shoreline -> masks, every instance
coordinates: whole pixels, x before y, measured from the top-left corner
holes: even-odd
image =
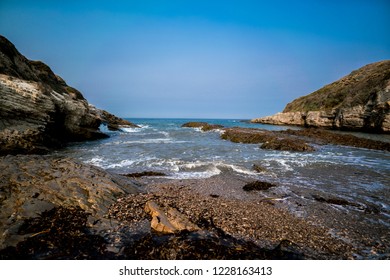
[[[0,188],[0,198],[3,208],[9,206],[1,217],[0,223],[9,239],[4,242],[8,249],[0,250],[0,259],[15,258],[54,258],[49,250],[45,253],[22,254],[24,246],[37,249],[31,240],[38,237],[51,239],[52,229],[43,228],[27,233],[20,233],[20,227],[26,224],[42,224],[38,217],[46,211],[55,211],[50,215],[60,219],[60,223],[72,223],[72,216],[83,217],[82,213],[93,214],[80,226],[84,234],[80,240],[91,238],[99,240],[102,250],[98,252],[89,252],[87,247],[79,246],[86,253],[75,258],[124,259],[172,259],[179,258],[206,259],[210,258],[281,259],[390,259],[390,235],[385,212],[368,201],[344,198],[331,193],[300,186],[287,181],[279,185],[267,176],[252,177],[227,169],[218,174],[207,178],[187,179],[175,179],[147,171],[123,175],[54,154],[44,156],[26,155],[0,157],[0,164],[5,182]],[[245,128],[223,128],[233,142],[254,143],[271,142],[289,144],[288,148],[297,148],[297,139],[304,141],[300,145],[312,144],[323,145],[336,140],[347,144],[359,142],[359,138],[351,136],[333,137],[333,133],[320,130],[284,131],[268,131]],[[151,218],[144,210],[147,201],[153,201],[166,212],[171,208],[178,212],[187,220],[200,229],[196,233],[183,231],[168,235],[162,235],[151,229]],[[202,249],[190,255],[181,249],[193,245]],[[246,185],[260,178],[267,180],[245,189]],[[261,165],[255,165],[254,172],[268,174]],[[375,147],[379,144],[375,141],[361,141]],[[78,231],[70,231],[76,239],[80,237]],[[204,248],[216,247],[212,254]],[[59,257],[67,259],[73,257],[65,254]],[[388,143],[382,143],[380,147],[388,148]],[[65,211],[74,214],[59,215]],[[237,246],[246,250],[234,250]],[[252,190],[255,185],[259,190]],[[329,168],[328,173],[335,171]],[[61,247],[67,244],[57,244]],[[69,233],[63,232],[64,237]]]
[[[21,209],[41,209],[42,213],[34,216],[19,216],[11,226],[10,239],[11,243],[0,251],[0,259],[215,259],[390,259],[389,243],[390,235],[386,226],[378,224],[374,227],[365,220],[361,220],[362,214],[368,219],[375,219],[378,214],[375,210],[371,211],[352,209],[354,205],[343,205],[338,201],[321,197],[313,200],[314,195],[296,187],[290,196],[280,193],[277,186],[267,190],[253,191],[245,191],[242,187],[254,180],[242,175],[225,173],[202,179],[172,179],[161,177],[148,177],[130,178],[116,174],[111,174],[99,168],[67,159],[45,156],[10,156],[0,158],[6,166],[12,160],[21,167],[11,177],[18,178],[27,164],[33,164],[39,174],[43,164],[47,168],[45,176],[34,174],[34,169],[28,171],[33,180],[29,183],[21,181],[24,187],[31,188],[32,193],[23,198],[24,204]],[[48,207],[44,202],[48,195],[43,192],[37,195],[34,183],[45,184],[47,178],[59,171],[69,174],[88,185],[99,180],[106,183],[115,181],[116,186],[121,186],[116,197],[95,197],[96,204],[88,206],[91,191],[75,191],[74,204],[51,201]],[[151,218],[144,210],[147,201],[154,201],[166,212],[168,208],[172,208],[201,229],[195,232],[182,231],[171,234],[161,234],[151,229]],[[68,247],[67,243],[57,244],[52,250],[45,247],[50,240],[66,240],[65,236],[72,235],[74,239],[82,242],[73,244],[82,254],[74,256],[59,249]],[[42,216],[48,215],[48,210],[54,217],[50,230],[45,225],[45,220],[40,220]],[[91,211],[84,207],[99,209],[101,203],[108,209],[90,216]],[[88,218],[74,229],[74,217],[84,217],[86,213]],[[30,224],[39,226],[30,232],[21,232],[20,228]],[[58,226],[69,223],[68,229],[58,232]],[[83,196],[84,206],[78,207],[78,197]],[[96,242],[97,245],[90,248],[85,242]],[[191,246],[195,248],[190,252],[184,249]],[[55,158],[53,167],[48,162]],[[89,250],[100,248],[98,252]],[[18,182],[12,179],[13,185]],[[30,254],[22,250],[29,250]]]

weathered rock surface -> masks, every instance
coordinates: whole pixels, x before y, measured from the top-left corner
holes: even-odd
[[[14,45],[4,37],[0,36],[0,155],[26,153],[43,153],[52,147],[57,147],[69,141],[91,140],[108,137],[99,130],[100,123],[104,122],[109,123],[114,122],[114,126],[120,123],[116,117],[108,113],[92,107],[79,91],[67,85],[63,79],[53,73],[49,67],[40,61],[30,61],[17,51]]]
[[[320,127],[347,130],[390,133],[390,60],[386,60],[364,66],[339,80],[320,89],[306,96],[301,97],[293,101],[286,106],[283,112],[274,115],[251,120],[255,123],[261,123],[281,125],[295,125],[311,127]]]
[[[305,138],[309,138],[311,142],[314,142],[318,144],[331,144],[349,146],[371,149],[390,151],[390,143],[381,141],[363,138],[348,134],[343,134],[323,129],[317,128],[307,128],[309,129],[297,130],[293,130],[289,129],[285,131],[281,131],[280,133],[288,135],[293,135]]]
[[[169,206],[166,214],[161,207],[154,201],[148,201],[145,205],[145,211],[152,217],[151,226],[154,230],[160,233],[165,234],[175,233],[180,232],[184,230],[191,231],[196,231],[201,229],[194,224],[189,221],[185,216],[180,213],[175,209]]]
[[[99,168],[83,164],[67,158],[57,158],[50,156],[24,155],[0,157],[0,248],[24,238],[16,233],[25,219],[35,217],[44,211],[55,207],[80,208],[91,214],[95,219],[102,219],[110,206],[121,195],[137,192],[137,187],[128,180],[119,175],[110,174]]]
[[[220,138],[238,143],[255,144],[261,144],[260,148],[264,149],[303,152],[310,152],[315,150],[312,146],[308,145],[305,141],[281,132],[270,131],[264,130],[244,128],[226,128]]]

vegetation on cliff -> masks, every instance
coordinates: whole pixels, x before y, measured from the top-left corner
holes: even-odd
[[[359,105],[364,105],[372,99],[375,99],[375,95],[384,88],[386,87],[390,79],[390,60],[386,60],[370,64],[352,72],[348,75],[335,82],[325,86],[318,90],[306,96],[301,97],[293,101],[286,106],[283,112],[301,112],[326,110],[344,107],[351,107]]]
[[[390,60],[386,60],[367,65],[336,81],[306,96],[298,98],[287,105],[282,113],[278,113],[274,115],[252,120],[255,123],[261,123],[281,125],[296,125],[308,127],[319,127],[344,130],[372,132],[379,133],[390,133]]]

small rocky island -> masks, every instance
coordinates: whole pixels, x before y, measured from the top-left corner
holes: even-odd
[[[386,60],[367,65],[332,83],[306,96],[301,97],[288,104],[282,112],[274,115],[261,118],[253,119],[252,122],[257,123],[281,125],[293,125],[309,127],[315,127],[344,130],[383,133],[390,133],[390,60]]]

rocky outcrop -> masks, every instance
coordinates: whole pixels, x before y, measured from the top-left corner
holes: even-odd
[[[108,130],[114,131],[121,130],[121,128],[136,128],[140,127],[126,120],[120,118],[104,110],[102,110],[96,109],[99,116],[101,120],[102,124],[107,125]]]
[[[92,215],[93,218],[102,220],[111,204],[115,202],[118,196],[137,192],[137,188],[133,183],[119,175],[110,174],[99,168],[80,163],[66,158],[57,158],[50,156],[26,155],[10,156],[0,157],[0,233],[0,248],[6,245],[10,245],[25,237],[17,234],[19,228],[25,219],[36,217],[46,210],[50,210],[55,207],[80,208]]]
[[[260,123],[282,125],[296,125],[310,127],[319,127],[346,130],[390,133],[390,60],[386,60],[364,66],[339,80],[320,89],[306,96],[301,97],[293,101],[286,106],[283,112],[274,115],[251,120],[255,123]]]
[[[245,128],[226,128],[221,136],[222,139],[231,141],[236,143],[253,144],[261,144],[259,148],[266,149],[287,151],[304,152],[311,152],[316,150],[313,147],[309,145],[303,140],[293,136],[280,132],[264,130]]]
[[[53,73],[49,67],[40,61],[31,61],[18,52],[14,45],[4,37],[0,36],[0,155],[26,153],[42,153],[53,147],[57,147],[69,141],[91,140],[108,137],[99,130],[100,123],[115,120],[115,125],[119,124],[118,120],[108,113],[91,107],[79,91],[67,85],[63,79]]]
[[[216,129],[220,129],[224,127],[221,125],[213,124],[209,124],[205,122],[188,122],[184,124],[183,123],[182,127],[193,128],[199,128],[204,132]]]

